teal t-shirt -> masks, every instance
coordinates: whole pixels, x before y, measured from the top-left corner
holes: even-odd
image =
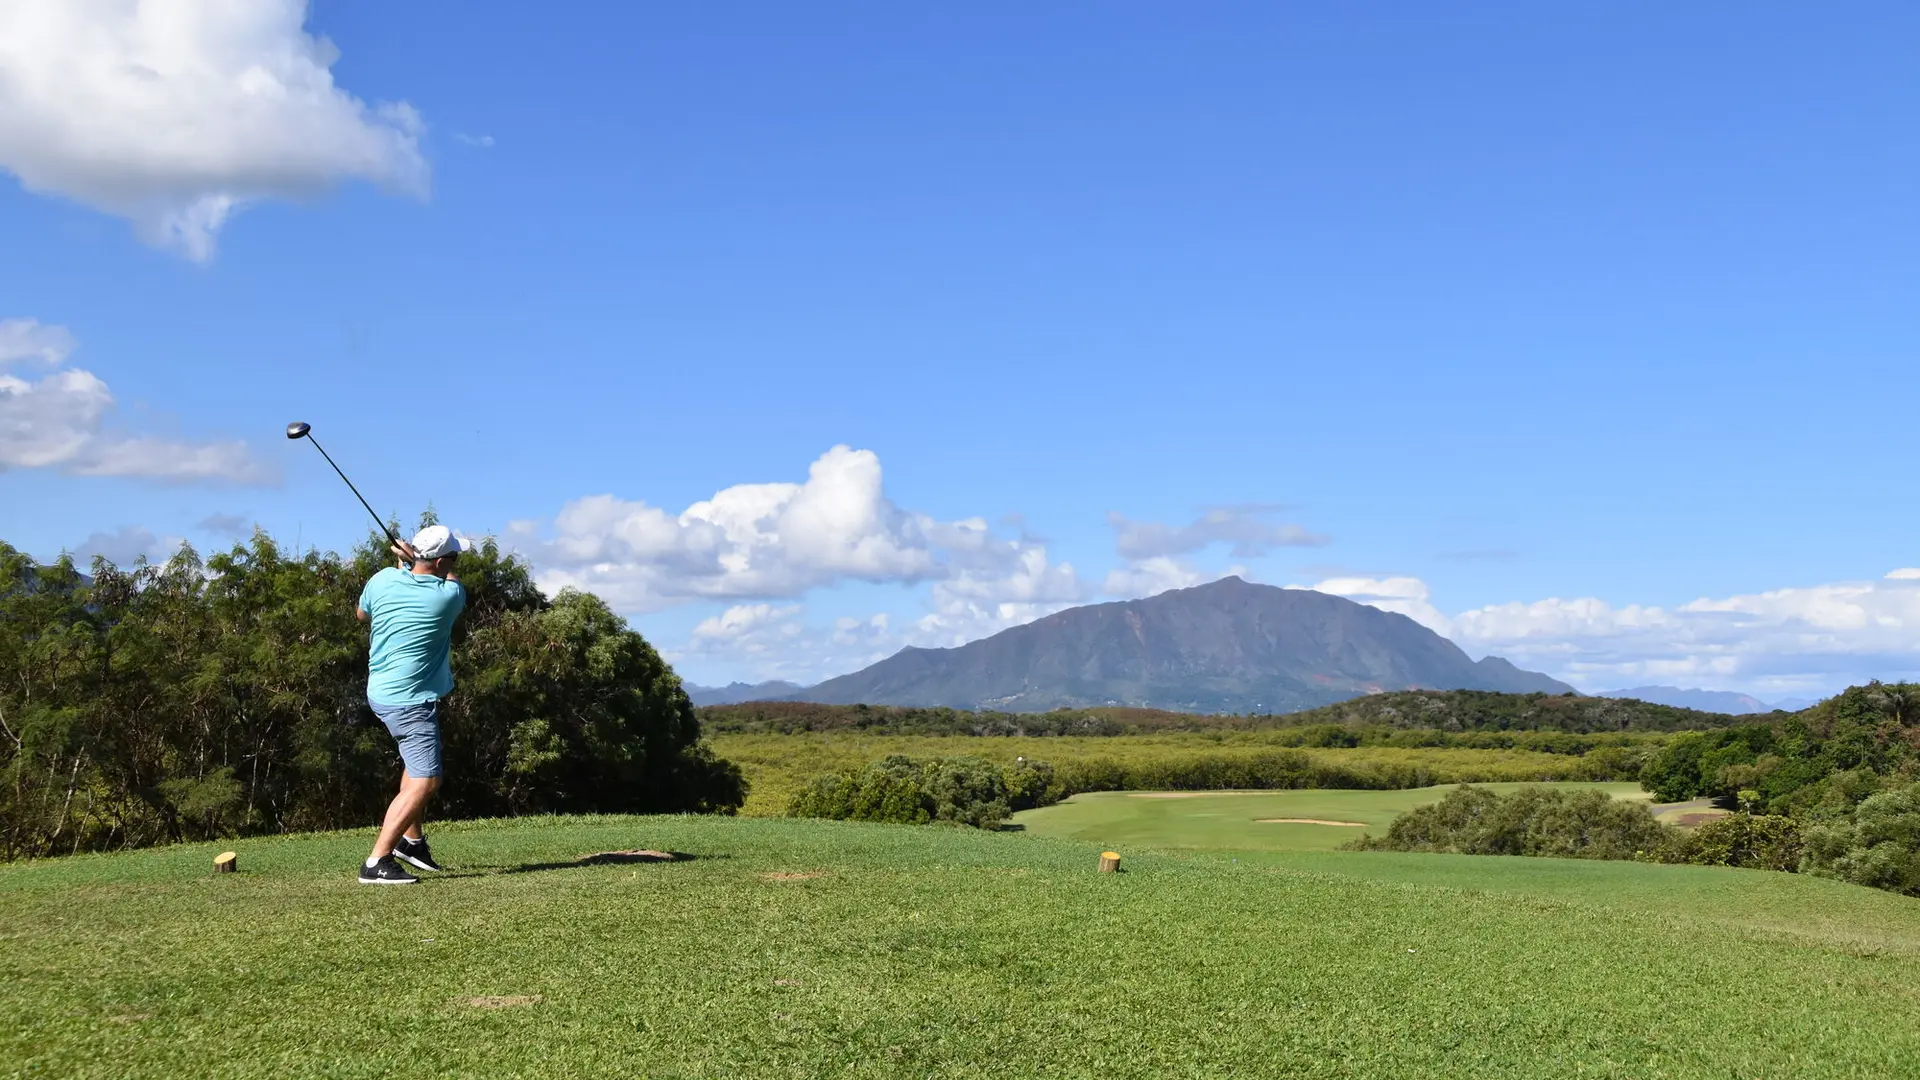
[[[377,572],[364,587],[358,606],[370,616],[371,636],[367,701],[382,705],[417,704],[446,696],[453,687],[449,658],[452,626],[466,603],[465,590],[457,583],[390,567]]]

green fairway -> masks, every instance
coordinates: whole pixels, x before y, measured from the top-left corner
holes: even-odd
[[[362,888],[351,879],[366,833],[239,841],[241,874],[211,876],[212,844],[0,867],[0,1075],[64,1077],[291,1076],[640,1077],[1644,1077],[1884,1077],[1920,1075],[1920,901],[1790,874],[1640,864],[1330,852],[1243,856],[1126,850],[1123,874],[1094,873],[1098,845],[1030,834],[807,821],[671,817],[556,819],[441,825],[433,837],[451,872],[408,889]],[[638,847],[686,853],[683,861],[580,863],[582,855]]]
[[[879,735],[853,731],[812,732],[793,734],[715,734],[707,740],[717,754],[742,766],[751,786],[742,813],[748,816],[780,816],[793,796],[818,774],[855,769],[891,754],[925,757],[971,754],[1007,766],[1021,756],[1058,765],[1091,759],[1145,764],[1206,754],[1251,755],[1280,748],[1290,733],[1277,730],[1176,732],[1112,737],[1049,736],[1045,737]],[[1353,747],[1308,749],[1303,752],[1316,761],[1347,767],[1418,767],[1428,769],[1439,779],[1481,783],[1563,780],[1581,766],[1578,756],[1527,751],[1444,748]]]
[[[1244,851],[1329,851],[1354,837],[1383,831],[1400,812],[1441,799],[1452,786],[1387,791],[1305,790],[1242,792],[1106,792],[1077,795],[1063,803],[1015,815],[1014,822],[1031,833],[1075,839],[1109,847],[1144,847]],[[1647,799],[1637,784],[1557,783],[1548,787],[1606,790],[1616,798]],[[1511,783],[1482,785],[1503,793],[1523,785]]]

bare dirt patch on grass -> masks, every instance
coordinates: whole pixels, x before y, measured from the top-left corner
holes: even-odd
[[[534,1004],[543,1000],[542,995],[489,995],[461,999],[462,1003],[472,1008],[491,1009],[508,1008]]]
[[[577,862],[586,865],[596,865],[679,861],[686,857],[676,853],[647,849],[628,850],[601,852],[581,856]]]
[[[825,871],[775,871],[760,875],[763,880],[774,882],[791,882],[817,879],[825,876]]]
[[[1264,819],[1254,819],[1256,823],[1274,823],[1307,824],[1346,827],[1367,827],[1368,823],[1305,818],[1266,818]]]

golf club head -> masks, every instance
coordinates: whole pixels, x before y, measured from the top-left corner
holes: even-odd
[[[286,435],[289,440],[305,437],[310,431],[310,424],[303,422],[292,422],[287,425]]]

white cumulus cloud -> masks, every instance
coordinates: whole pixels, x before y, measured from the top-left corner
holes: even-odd
[[[171,482],[216,481],[259,484],[273,479],[272,472],[255,459],[244,442],[189,443],[121,432],[107,426],[115,401],[106,383],[84,368],[60,368],[37,378],[24,378],[7,370],[21,360],[59,366],[74,348],[73,336],[62,327],[42,325],[31,319],[0,320],[0,469],[57,468],[72,475],[136,477]]]
[[[196,261],[211,257],[218,232],[236,210],[260,199],[309,197],[344,179],[367,180],[401,192],[425,195],[430,170],[419,148],[422,118],[406,103],[368,105],[335,84],[331,70],[340,53],[329,40],[306,33],[304,0],[10,0],[0,4],[0,165],[30,191],[61,196],[130,220],[145,240],[177,248]]]
[[[515,522],[509,536],[531,555],[546,588],[574,586],[593,591],[623,610],[646,611],[693,599],[780,599],[842,581],[911,584],[935,582],[944,604],[1060,603],[1079,598],[1084,592],[1071,565],[1050,562],[1042,543],[996,538],[982,518],[944,521],[900,508],[884,495],[881,462],[873,452],[837,445],[811,463],[806,481],[732,485],[677,512],[607,494],[567,502],[550,522]]]

